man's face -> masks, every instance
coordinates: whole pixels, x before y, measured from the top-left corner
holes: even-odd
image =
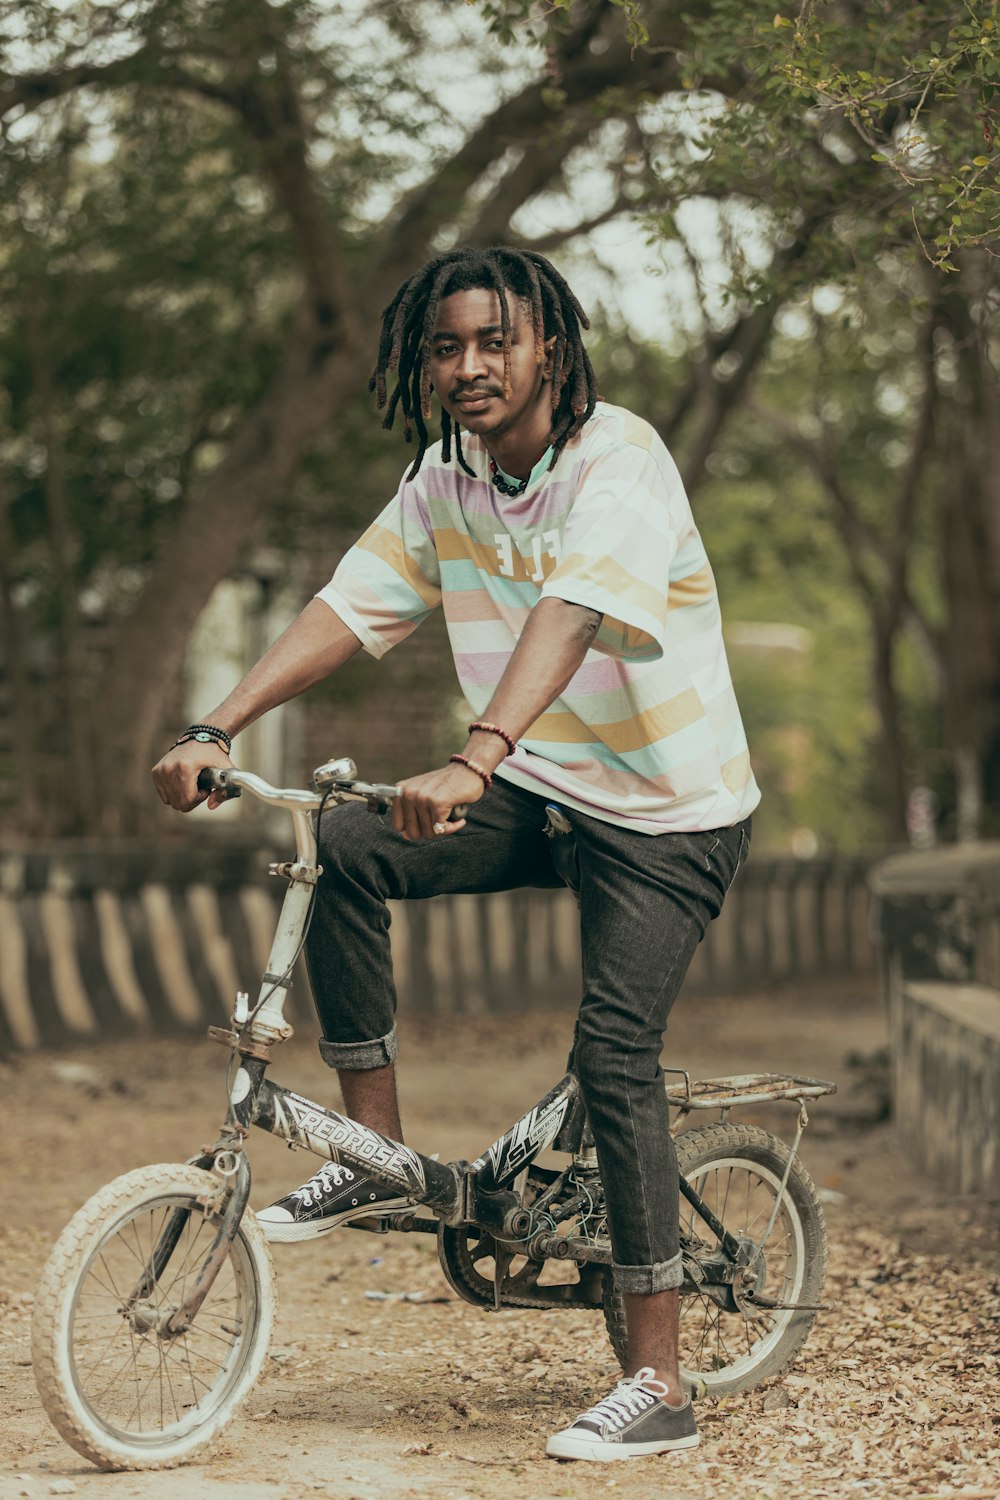
[[[506,293],[511,327],[510,372],[511,392],[504,398],[504,361],[499,298],[492,289],[476,289],[453,293],[441,301],[427,354],[432,384],[445,410],[465,429],[486,438],[546,424],[551,416],[548,357],[542,366],[536,362],[534,331],[529,307],[518,295]],[[555,340],[546,340],[547,350]]]

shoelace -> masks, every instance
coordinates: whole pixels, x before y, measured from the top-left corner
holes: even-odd
[[[319,1204],[322,1196],[333,1188],[341,1186],[343,1182],[354,1180],[355,1174],[348,1168],[330,1160],[322,1166],[309,1181],[289,1195],[298,1198],[306,1205]]]
[[[655,1378],[653,1367],[644,1367],[634,1376],[622,1380],[611,1394],[577,1418],[577,1423],[585,1421],[595,1422],[602,1427],[610,1426],[619,1429],[630,1419],[649,1409],[654,1402],[667,1395],[667,1386]]]

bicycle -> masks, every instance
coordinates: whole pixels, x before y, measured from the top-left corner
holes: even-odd
[[[208,1028],[229,1050],[227,1113],[216,1143],[186,1162],[137,1168],[103,1187],[70,1221],[51,1252],[36,1294],[32,1341],[35,1376],[46,1413],[69,1444],[100,1467],[111,1470],[168,1467],[188,1460],[216,1436],[251,1391],[265,1359],[275,1308],[275,1279],[269,1249],[253,1212],[245,1213],[251,1183],[246,1143],[252,1124],[369,1177],[413,1200],[413,1207],[356,1220],[347,1227],[379,1232],[435,1233],[443,1273],[457,1294],[479,1308],[601,1308],[615,1354],[624,1363],[626,1330],[622,1297],[614,1288],[599,1169],[577,1081],[571,1072],[474,1160],[442,1163],[267,1079],[273,1047],[293,1034],[283,1014],[293,967],[302,949],[319,876],[315,827],[325,807],[361,798],[376,814],[388,811],[397,788],[359,781],[353,761],[328,761],[313,774],[313,790],[275,788],[254,774],[234,769],[202,771],[198,786],[232,796],[247,792],[292,814],[297,858],[269,867],[289,882],[257,1002],[238,994],[231,1028]],[[775,1073],[692,1081],[684,1070],[669,1070],[684,1080],[666,1090],[682,1121],[695,1110],[720,1109],[721,1122],[688,1128],[676,1136],[682,1203],[681,1368],[695,1396],[743,1391],[787,1368],[803,1344],[822,1304],[827,1236],[821,1204],[797,1153],[807,1120],[806,1100],[835,1092],[835,1084]],[[798,1103],[799,1119],[792,1147],[756,1126],[728,1122],[730,1108],[783,1099]],[[570,1158],[559,1168],[540,1166],[536,1159],[548,1147]],[[549,1285],[542,1278],[551,1261],[572,1279]]]

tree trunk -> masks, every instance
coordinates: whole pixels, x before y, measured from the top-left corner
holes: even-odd
[[[1000,788],[997,768],[1000,757],[1000,450],[1000,399],[990,358],[987,293],[995,273],[989,259],[983,253],[967,261],[960,276],[949,281],[943,304],[958,376],[953,385],[946,472],[950,480],[941,499],[939,518],[942,587],[947,604],[945,726],[956,777],[956,815],[961,815],[960,837],[975,838],[985,823],[995,829],[1000,823]]]
[[[21,613],[14,599],[14,578],[8,562],[13,555],[13,541],[8,515],[11,496],[0,487],[0,621],[2,625],[2,665],[10,690],[14,766],[17,784],[18,823],[20,831],[29,836],[38,831],[41,819],[41,779],[37,753],[39,741],[35,698],[30,681],[26,645],[26,633],[22,628]]]
[[[871,608],[873,650],[872,655],[872,675],[873,695],[879,719],[878,763],[882,789],[885,835],[890,843],[905,842],[907,835],[906,817],[908,790],[905,771],[906,756],[894,672],[894,649],[898,631],[895,623]]]
[[[67,832],[79,834],[86,830],[96,793],[90,708],[92,697],[78,596],[77,563],[79,544],[70,516],[65,460],[50,344],[46,332],[52,316],[37,285],[26,293],[25,306],[27,341],[41,438],[47,453],[43,489],[57,616],[57,639],[67,732],[65,739],[65,774],[62,779],[61,802],[68,809]]]

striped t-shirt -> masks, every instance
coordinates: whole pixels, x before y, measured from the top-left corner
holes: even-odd
[[[741,821],[760,801],[727,663],[715,581],[676,466],[652,427],[624,409],[602,403],[551,470],[545,454],[520,496],[502,496],[490,481],[488,454],[480,438],[463,434],[463,453],[476,478],[442,460],[440,443],[428,449],[420,469],[343,558],[331,581],[319,594],[376,658],[405,637],[439,604],[444,610],[458,677],[474,718],[484,714],[531,609],[541,598],[554,597],[601,612],[604,621],[585,659],[562,695],[530,726],[496,774],[514,784],[605,821],[651,833],[713,829]]]

